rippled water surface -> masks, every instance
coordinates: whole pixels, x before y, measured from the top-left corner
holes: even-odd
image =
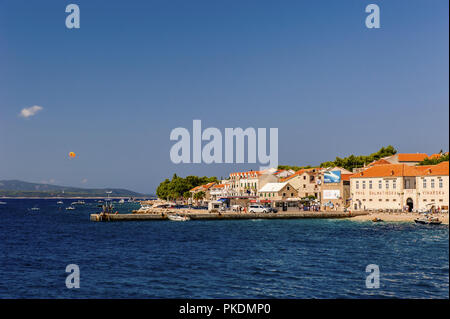
[[[0,298],[7,298],[262,298],[449,298],[449,247],[448,226],[424,226],[406,223],[377,223],[342,220],[269,220],[173,222],[169,221],[104,223],[89,222],[89,214],[98,211],[97,203],[91,200],[73,212],[60,209],[54,199],[42,200],[5,200],[7,205],[0,205]],[[65,269],[68,264],[76,264],[80,267],[81,289],[67,289],[65,285],[66,274]],[[381,274],[379,290],[365,288],[367,264],[378,264]],[[118,211],[123,212],[131,210],[134,204],[117,204]],[[30,207],[39,207],[40,211],[29,211]],[[64,207],[69,205],[72,200],[64,200]]]

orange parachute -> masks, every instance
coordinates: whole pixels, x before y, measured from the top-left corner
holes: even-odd
[[[69,155],[70,158],[75,158],[76,154],[74,152],[70,152]]]

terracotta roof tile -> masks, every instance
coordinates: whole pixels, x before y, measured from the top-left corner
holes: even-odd
[[[398,161],[401,162],[420,162],[424,160],[424,159],[428,157],[428,155],[424,153],[399,153],[398,156]]]
[[[405,164],[390,164],[373,166],[369,168],[364,171],[351,175],[350,178],[360,178],[383,177],[389,177],[393,176],[397,177],[408,176],[414,176],[437,175],[449,175],[449,169],[448,162],[443,162],[437,165],[419,166],[412,166]]]

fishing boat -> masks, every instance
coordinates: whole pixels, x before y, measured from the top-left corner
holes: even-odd
[[[66,207],[66,210],[73,210],[77,209],[73,206],[70,206]]]
[[[443,222],[438,219],[439,218],[433,217],[423,217],[413,220],[418,224],[435,225],[439,225]]]
[[[173,215],[169,215],[167,216],[169,220],[176,221],[187,221],[191,219],[187,216]]]

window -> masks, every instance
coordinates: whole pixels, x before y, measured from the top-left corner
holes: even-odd
[[[306,180],[306,176],[303,176],[303,179]]]
[[[362,181],[362,189],[365,189],[366,188],[366,184],[365,181]]]
[[[435,186],[435,180],[433,179],[431,179],[431,188],[434,188]]]
[[[359,181],[356,181],[356,185],[355,183],[356,186],[356,189],[359,189]]]
[[[382,187],[382,182],[383,181],[379,180],[378,187],[380,190]]]
[[[423,180],[423,188],[426,188],[427,186],[427,182],[425,178]]]
[[[286,193],[282,193],[284,194],[281,196],[285,197],[286,195]]]
[[[386,199],[386,202],[390,201],[388,200],[390,199]]]
[[[386,189],[389,189],[389,181],[387,180],[385,181],[386,187]]]
[[[443,188],[443,180],[441,179],[439,179],[439,188]]]
[[[383,199],[379,199],[380,203],[382,200]]]
[[[393,189],[396,189],[396,180],[393,180]]]
[[[292,194],[289,196],[294,197],[294,193],[290,193]]]
[[[369,181],[369,189],[372,189],[372,181]]]
[[[303,188],[306,188],[306,184],[303,184]]]
[[[290,190],[290,188],[291,187],[287,186],[287,190]]]

